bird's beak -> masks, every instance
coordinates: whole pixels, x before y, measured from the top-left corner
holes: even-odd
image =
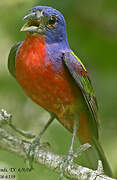
[[[20,31],[23,32],[37,32],[39,27],[39,25],[34,25],[32,21],[32,24],[28,22],[24,24]]]
[[[27,23],[25,23],[23,27],[22,27],[20,31],[23,32],[32,32],[39,33],[40,31],[40,23],[42,15],[42,12],[38,11],[36,12],[34,12],[30,13],[23,18],[24,20],[28,20]]]

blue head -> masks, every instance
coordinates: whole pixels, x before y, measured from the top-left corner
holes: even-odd
[[[26,20],[28,20],[26,24],[22,27],[21,31],[25,31],[42,35],[44,35],[47,43],[50,44],[52,43],[63,42],[67,44],[66,26],[64,17],[63,16],[59,11],[50,7],[46,6],[37,6],[33,8],[32,8],[30,13],[23,18]]]

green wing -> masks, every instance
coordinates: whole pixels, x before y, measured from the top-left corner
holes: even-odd
[[[92,118],[96,121],[93,123],[97,123],[95,124],[97,127],[98,121],[97,117],[98,107],[94,91],[93,87],[90,80],[87,72],[84,66],[78,57],[71,51],[72,52],[66,52],[63,54],[63,58],[64,62],[72,76],[75,80],[77,84],[81,90],[88,107],[92,116]]]
[[[16,78],[16,74],[15,65],[15,60],[17,52],[19,48],[22,43],[23,42],[19,42],[13,46],[10,51],[8,58],[8,67],[9,71],[12,75],[12,76]]]

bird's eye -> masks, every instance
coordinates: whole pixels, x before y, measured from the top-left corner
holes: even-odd
[[[53,16],[49,19],[48,26],[53,27],[56,25],[57,18],[54,16]]]

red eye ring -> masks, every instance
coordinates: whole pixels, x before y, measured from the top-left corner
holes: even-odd
[[[52,25],[48,24],[48,27],[55,27],[56,25],[56,23]]]

